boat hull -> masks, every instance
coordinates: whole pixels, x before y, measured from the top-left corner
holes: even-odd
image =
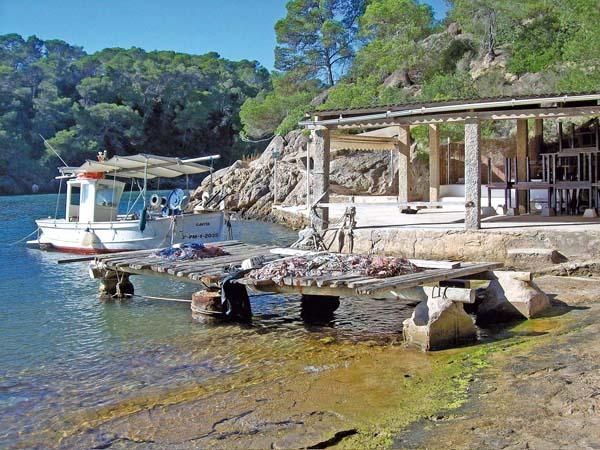
[[[165,217],[148,218],[143,231],[139,220],[124,220],[108,222],[96,222],[90,223],[68,222],[63,219],[42,219],[36,221],[40,231],[38,239],[27,242],[28,246],[43,249],[73,253],[93,254],[140,250],[163,247],[178,243],[192,242],[196,241],[209,242],[224,240],[224,217],[222,212],[205,212]]]

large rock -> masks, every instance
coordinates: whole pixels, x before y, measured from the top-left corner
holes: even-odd
[[[239,211],[246,218],[269,220],[276,219],[272,208],[275,192],[277,196],[276,203],[286,205],[304,204],[306,195],[306,152],[309,136],[300,130],[294,130],[284,137],[276,136],[257,159],[250,162],[236,161],[232,166],[218,171],[213,174],[211,187],[211,177],[207,177],[196,190],[190,203],[190,209],[202,204],[202,198],[213,197],[217,200],[224,197],[224,206],[228,209]],[[389,165],[389,152],[336,151],[336,155],[332,160],[330,177],[331,183],[330,189],[331,194],[380,195],[393,195],[397,189],[397,177],[394,177],[396,160],[393,165]],[[427,178],[423,184],[423,177],[428,177],[427,165],[416,159],[416,153],[410,168],[413,172],[414,185],[427,187]],[[280,157],[275,164],[274,153],[279,153]],[[420,200],[423,194],[419,192],[417,196]],[[277,169],[277,176],[275,177],[275,165]]]
[[[405,341],[409,344],[417,346],[426,351],[446,348],[471,342],[476,339],[476,329],[472,319],[464,310],[462,303],[458,303],[442,297],[430,297],[426,300],[418,304],[411,317],[403,322],[403,332]]]
[[[482,325],[509,321],[518,319],[538,317],[551,306],[548,296],[531,280],[531,274],[526,272],[497,271],[490,275],[491,281],[483,296],[482,300],[477,309],[477,324]]]

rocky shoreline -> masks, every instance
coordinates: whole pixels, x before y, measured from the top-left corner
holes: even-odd
[[[97,417],[88,417],[85,422],[61,438],[61,448],[222,448],[436,448],[442,446],[451,448],[593,448],[600,444],[599,361],[600,353],[600,306],[595,280],[547,276],[536,281],[551,295],[553,307],[544,317],[482,330],[481,341],[476,345],[426,354],[397,344],[382,345],[372,342],[346,343],[324,338],[308,341],[290,357],[283,342],[263,340],[260,352],[280,355],[278,365],[261,369],[259,376],[243,373],[223,384],[218,381],[201,384],[183,391],[165,392],[139,404],[130,403],[117,406]]]
[[[258,158],[248,162],[238,160],[233,165],[215,172],[212,177],[206,177],[193,194],[190,207],[194,207],[202,203],[203,194],[212,192],[216,199],[224,198],[224,204],[226,209],[238,212],[242,218],[277,222],[297,228],[303,224],[293,217],[273,211],[272,206],[276,199],[276,204],[286,206],[305,204],[306,190],[306,149],[309,138],[302,130],[295,130],[284,136],[276,136]],[[397,180],[394,176],[395,172],[395,163],[390,164],[390,151],[352,151],[337,151],[331,163],[330,179],[332,195],[394,195],[397,190]],[[428,168],[426,162],[420,161],[413,145],[411,166],[416,186],[427,186]],[[277,173],[275,177],[275,158],[278,154]]]

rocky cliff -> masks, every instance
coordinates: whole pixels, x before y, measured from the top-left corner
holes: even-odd
[[[218,199],[224,197],[225,208],[240,212],[243,218],[269,220],[275,219],[271,212],[275,191],[277,195],[277,203],[284,205],[304,204],[306,192],[306,149],[309,137],[299,130],[295,130],[284,136],[276,136],[258,158],[250,162],[236,161],[233,165],[215,172],[212,177],[207,177],[195,191],[191,203],[192,207],[201,203],[203,196],[208,197],[211,181],[213,186],[211,195]],[[397,191],[397,180],[394,175],[397,169],[397,161],[394,156],[390,164],[390,151],[371,152],[351,151],[339,151],[332,155],[330,178],[332,195],[394,195]],[[416,180],[415,186],[427,186],[427,164],[415,158],[411,166]],[[277,176],[275,177],[275,164],[274,154],[280,153],[280,158],[277,162]],[[423,198],[424,192],[415,192],[416,197]],[[275,190],[275,178],[277,185]]]

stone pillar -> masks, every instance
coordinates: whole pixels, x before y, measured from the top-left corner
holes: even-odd
[[[439,201],[440,175],[440,142],[438,125],[434,124],[429,124],[429,181],[430,185],[429,194],[429,201],[434,202]]]
[[[330,151],[330,131],[326,128],[323,127],[311,130],[310,153],[314,159],[314,164],[313,177],[314,181],[313,192],[313,202],[329,202]],[[317,230],[321,231],[327,228],[329,223],[329,207],[320,207],[315,209],[318,217],[315,218],[314,224]]]
[[[494,271],[486,273],[482,278],[492,279],[477,308],[477,325],[485,325],[526,318],[528,319],[538,317],[551,307],[549,298],[532,280],[531,272]]]
[[[516,150],[517,172],[518,179],[520,182],[527,181],[526,176],[527,168],[526,168],[528,152],[528,124],[527,119],[517,119],[516,128]],[[518,191],[518,204],[521,206],[526,206],[527,198],[527,191]]]
[[[418,304],[411,317],[403,322],[403,333],[405,341],[409,344],[419,346],[423,351],[443,349],[476,341],[476,329],[472,319],[464,310],[462,303],[456,303],[449,299],[442,296],[434,297],[429,296],[428,299]]]
[[[398,157],[399,155],[398,164],[398,202],[403,203],[407,203],[410,199],[410,187],[411,183],[410,176],[410,148],[411,144],[410,127],[404,125],[398,127]]]
[[[475,119],[465,121],[465,230],[481,229],[481,150],[480,121]]]

